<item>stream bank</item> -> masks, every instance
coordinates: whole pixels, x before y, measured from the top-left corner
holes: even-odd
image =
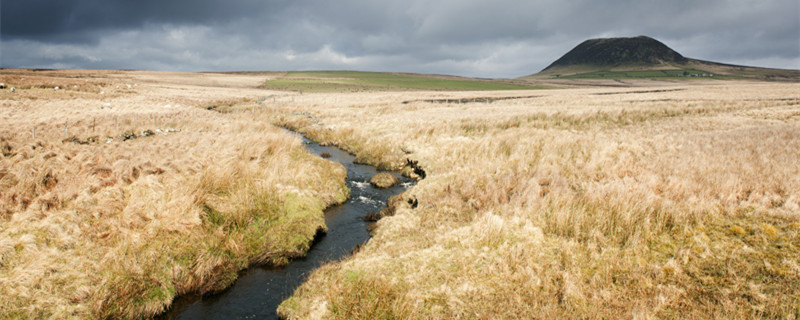
[[[325,263],[339,260],[347,256],[358,246],[366,243],[369,238],[368,222],[363,219],[368,214],[375,213],[386,207],[389,197],[400,194],[413,185],[413,180],[390,171],[401,182],[388,189],[377,188],[369,183],[370,178],[381,172],[377,168],[367,165],[355,163],[355,156],[333,146],[322,146],[299,134],[309,152],[341,164],[347,169],[347,185],[350,190],[350,198],[345,203],[329,208],[325,212],[325,222],[327,226],[327,233],[319,234],[305,257],[294,260],[284,267],[252,267],[242,272],[234,284],[228,289],[217,295],[205,297],[188,296],[177,299],[171,308],[160,318],[165,319],[278,319],[276,309],[283,300],[289,297],[311,272]]]

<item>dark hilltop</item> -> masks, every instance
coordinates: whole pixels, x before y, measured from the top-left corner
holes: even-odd
[[[655,39],[645,36],[638,36],[630,38],[606,38],[586,40],[547,67],[543,71],[553,68],[559,67],[579,65],[612,66],[637,65],[684,64],[690,62],[687,58]]]
[[[800,81],[800,70],[776,69],[742,66],[687,58],[658,40],[645,36],[608,38],[589,39],[581,43],[538,73],[524,78],[537,79],[612,79],[635,78],[703,78],[726,79],[751,79],[777,81]]]

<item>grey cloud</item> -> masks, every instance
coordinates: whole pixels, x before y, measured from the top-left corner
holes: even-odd
[[[11,37],[38,38],[59,40],[59,38],[72,33],[90,33],[97,30],[138,28],[147,23],[204,24],[225,23],[243,16],[268,12],[264,3],[291,3],[287,1],[276,1],[266,2],[254,0],[219,1],[214,0],[172,1],[148,0],[61,0],[57,1],[43,0],[26,0],[24,1],[5,1],[2,6],[2,30],[5,36]]]
[[[755,62],[774,67],[792,67],[800,61],[800,25],[798,4],[795,0],[751,1],[643,1],[621,0],[613,1],[509,0],[499,1],[453,0],[370,1],[362,0],[321,1],[194,0],[161,1],[101,0],[12,0],[1,3],[2,67],[126,68],[187,71],[230,70],[348,69],[386,71],[428,72],[487,77],[520,76],[536,72],[585,39],[595,37],[648,35],[660,40],[689,57],[730,63]]]

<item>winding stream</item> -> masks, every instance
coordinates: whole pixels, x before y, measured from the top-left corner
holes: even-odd
[[[305,258],[293,260],[290,264],[283,268],[252,267],[242,272],[234,285],[220,294],[208,297],[188,296],[176,299],[171,309],[160,318],[165,319],[278,319],[276,312],[278,305],[291,294],[306,278],[312,271],[326,262],[338,260],[349,254],[357,245],[365,243],[369,238],[367,223],[362,219],[366,214],[379,211],[385,206],[389,196],[401,193],[414,183],[410,180],[393,173],[401,179],[401,183],[389,189],[380,189],[369,184],[368,180],[379,171],[375,167],[354,163],[354,156],[333,146],[322,146],[306,138],[301,136],[308,150],[318,156],[327,153],[331,155],[329,160],[341,163],[347,170],[347,186],[351,189],[350,198],[343,204],[325,210],[325,220],[328,230],[326,234],[318,236]]]

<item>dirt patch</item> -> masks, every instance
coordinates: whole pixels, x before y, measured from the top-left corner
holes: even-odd
[[[71,136],[71,137],[63,139],[61,143],[73,143],[83,145],[94,144],[99,142],[99,138],[98,136],[94,136],[86,137],[88,138],[82,140],[78,138],[75,136]]]
[[[14,148],[7,142],[3,142],[2,146],[0,146],[0,153],[5,157],[10,157],[16,154],[13,152],[12,152]]]
[[[402,170],[401,174],[406,177],[419,180],[425,179],[426,173],[422,167],[417,163],[419,162],[415,160],[407,159],[406,164]]]
[[[663,89],[661,90],[649,90],[637,91],[615,92],[610,92],[596,93],[592,95],[609,95],[630,94],[651,93],[660,93],[667,92],[682,91],[686,89]]]
[[[390,197],[387,202],[387,207],[384,208],[379,212],[367,214],[363,219],[369,222],[376,222],[381,219],[388,216],[393,216],[399,206],[400,206],[407,202],[404,198],[404,194],[399,194]],[[369,230],[374,229],[374,226],[370,225]]]
[[[457,104],[474,103],[492,103],[496,101],[522,99],[542,97],[538,95],[533,96],[524,96],[502,97],[475,97],[471,98],[451,99],[435,99],[415,100],[411,100],[403,101],[402,104],[407,104],[415,102],[440,103],[453,103]]]

